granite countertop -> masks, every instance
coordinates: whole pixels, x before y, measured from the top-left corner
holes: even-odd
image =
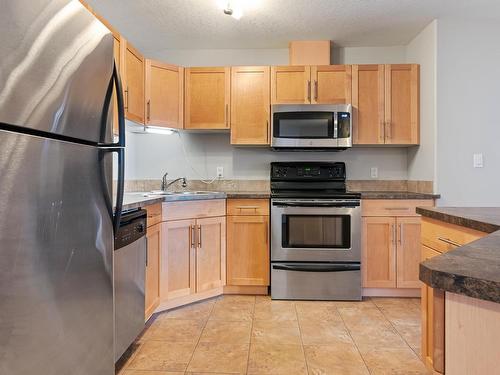
[[[175,193],[167,195],[155,195],[138,192],[124,193],[123,210],[130,210],[161,202],[184,201],[219,199],[226,199],[226,193],[222,192],[207,192],[203,194],[189,194]]]
[[[420,280],[434,288],[479,299],[500,303],[500,208],[484,208],[472,207],[468,208],[452,207],[420,207],[415,211],[422,216],[488,233],[489,235],[453,250],[420,263]]]
[[[433,194],[421,193],[402,191],[360,191],[362,199],[403,199],[401,200],[409,199],[436,199],[440,198],[440,194]]]

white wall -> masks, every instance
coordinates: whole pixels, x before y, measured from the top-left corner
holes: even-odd
[[[463,206],[500,206],[500,45],[499,41],[500,31],[500,22],[484,19],[441,18],[438,23],[437,88],[437,101],[438,105],[437,118],[438,127],[437,134],[437,158],[438,190],[443,197],[438,204],[444,206],[458,205]],[[484,168],[473,169],[473,153],[484,153]]]
[[[437,58],[437,20],[434,20],[409,43],[406,49],[406,59],[408,63],[415,63],[420,64],[420,147],[412,147],[408,149],[408,178],[411,180],[423,180],[436,182],[435,154],[437,125],[436,120],[436,80]]]
[[[370,167],[379,167],[379,179],[407,179],[406,150],[398,148],[383,149],[369,148],[356,148],[341,152],[327,153],[314,152],[300,153],[293,153],[273,152],[266,148],[234,147],[229,144],[229,134],[220,133],[216,134],[197,134],[183,132],[180,136],[176,134],[171,135],[139,134],[127,133],[126,179],[159,179],[166,170],[172,178],[185,176],[189,179],[212,178],[216,175],[216,166],[224,166],[224,179],[269,179],[269,162],[274,161],[298,160],[345,161],[348,167],[348,178],[353,179],[370,179]]]
[[[199,173],[193,171],[183,156],[180,140],[177,135],[167,136],[127,133],[127,156],[126,179],[159,179],[167,170],[172,178],[185,176],[191,178],[214,178],[217,166],[224,166],[226,179],[269,179],[269,163],[273,161],[296,160],[335,160],[347,162],[349,179],[370,179],[370,167],[379,167],[379,179],[407,179],[407,148],[356,148],[336,153],[281,153],[273,152],[266,148],[246,148],[229,146],[229,134],[197,134],[182,132],[182,138],[191,164]],[[183,66],[248,65],[271,65],[288,64],[288,49],[240,49],[238,50],[166,50],[148,54],[149,56]],[[404,63],[406,58],[406,46],[391,47],[343,48],[334,50],[334,63]]]

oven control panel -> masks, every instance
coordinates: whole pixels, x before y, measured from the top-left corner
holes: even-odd
[[[306,180],[317,179],[326,180],[345,181],[345,164],[342,162],[335,162],[331,163],[317,162],[279,163],[271,163],[271,180]]]

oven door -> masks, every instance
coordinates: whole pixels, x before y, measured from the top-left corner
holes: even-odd
[[[360,262],[361,258],[360,239],[360,231],[361,221],[359,200],[337,200],[273,199],[271,206],[271,261],[338,262]]]

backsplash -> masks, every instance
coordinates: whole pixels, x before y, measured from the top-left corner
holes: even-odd
[[[209,184],[199,180],[188,180],[186,189],[182,187],[182,182],[178,181],[168,188],[172,191],[195,190],[232,192],[242,191],[248,192],[259,191],[270,191],[270,180],[216,180]],[[433,193],[433,181],[395,180],[351,180],[346,182],[348,190],[353,191],[404,191],[422,193]],[[159,190],[161,186],[161,181],[154,179],[149,179],[145,180],[125,180],[125,192],[131,192]]]

